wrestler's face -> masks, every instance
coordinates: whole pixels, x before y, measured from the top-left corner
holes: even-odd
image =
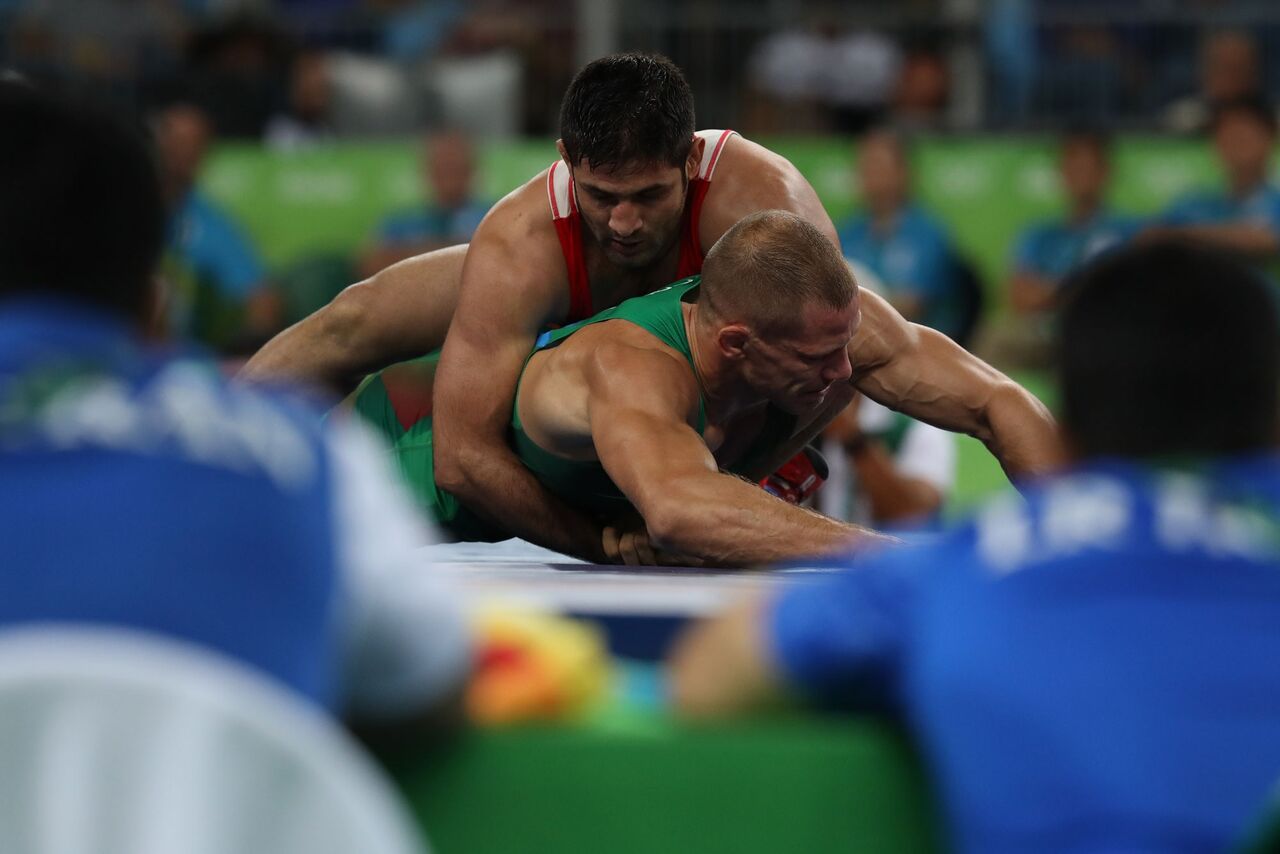
[[[623,268],[640,269],[657,263],[678,240],[691,169],[697,169],[697,161],[690,158],[684,166],[677,167],[666,164],[646,164],[617,169],[593,169],[585,159],[573,169],[577,203],[584,223],[611,262]]]
[[[801,313],[801,322],[792,334],[765,336],[756,339],[750,366],[752,385],[772,403],[785,411],[800,414],[811,412],[823,404],[836,386],[849,380],[853,372],[847,348],[861,320],[857,299],[842,309],[813,304],[807,305]]]
[[[1260,120],[1241,112],[1230,112],[1219,119],[1213,133],[1213,141],[1231,184],[1250,184],[1266,174],[1268,162],[1274,141],[1274,135]]]

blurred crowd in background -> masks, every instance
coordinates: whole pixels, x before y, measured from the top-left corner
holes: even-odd
[[[881,290],[906,317],[941,330],[1005,370],[1044,367],[1058,285],[1084,262],[1124,242],[1182,232],[1242,254],[1266,271],[1280,254],[1280,195],[1267,180],[1277,118],[1268,97],[1280,83],[1280,8],[1254,0],[1140,0],[1126,5],[1058,0],[912,0],[903,3],[712,0],[626,4],[611,0],[474,0],[0,0],[0,67],[110,101],[150,121],[162,165],[170,232],[163,272],[169,327],[231,356],[247,356],[276,332],[327,302],[342,288],[413,254],[467,241],[495,197],[482,176],[479,149],[502,140],[555,138],[559,100],[577,66],[618,48],[660,51],[675,60],[693,84],[700,127],[731,127],[766,140],[794,135],[850,139],[848,162],[859,212],[837,220],[841,241],[863,284]],[[418,180],[414,203],[383,211],[355,250],[311,251],[284,264],[268,264],[261,246],[266,238],[216,200],[200,180],[207,157],[219,143],[249,144],[280,157],[372,140],[415,140]],[[1059,214],[1020,223],[997,268],[976,262],[948,222],[920,198],[916,140],[1025,131],[1055,140]],[[1112,136],[1136,132],[1209,140],[1222,182],[1177,197],[1166,209],[1140,217],[1111,207]],[[873,431],[913,478],[918,498],[902,515],[936,513],[956,475],[950,438],[869,405],[828,432],[829,449]],[[828,489],[828,512],[876,524],[892,522],[891,511],[852,507],[846,489]]]
[[[885,117],[916,130],[1049,129],[1082,120],[1112,128],[1189,132],[1202,126],[1211,100],[1273,90],[1280,76],[1280,13],[1266,0],[1139,0],[1126,4],[1056,0],[912,0],[891,4],[860,0],[839,3],[792,0],[659,0],[649,3],[525,0],[91,0],[3,0],[0,4],[0,63],[35,77],[62,78],[142,108],[182,95],[200,99],[220,137],[257,138],[283,147],[311,139],[409,132],[425,125],[456,124],[484,134],[552,134],[560,97],[575,68],[588,58],[619,49],[653,50],[670,56],[690,77],[704,126],[731,126],[747,132],[855,132]]]

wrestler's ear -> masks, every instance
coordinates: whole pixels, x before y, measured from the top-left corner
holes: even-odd
[[[556,143],[557,150],[560,157],[571,170],[573,165],[569,160],[566,148],[562,139],[558,139]]]
[[[750,330],[744,325],[735,323],[721,327],[717,334],[717,344],[723,356],[728,359],[735,360],[745,358],[747,347],[751,338]]]
[[[685,165],[686,173],[686,178],[691,181],[698,176],[706,142],[702,137],[695,134],[693,140]]]

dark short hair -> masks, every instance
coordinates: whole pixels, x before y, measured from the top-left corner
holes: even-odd
[[[138,129],[91,106],[48,93],[22,82],[0,82],[0,230],[0,294],[33,293],[75,297],[136,319],[150,306],[152,276],[164,239],[164,212],[156,168]]]
[[[1273,105],[1262,95],[1248,95],[1237,98],[1221,101],[1213,105],[1209,126],[1210,133],[1216,132],[1222,122],[1228,117],[1241,116],[1252,120],[1272,135],[1277,134],[1277,121]]]
[[[614,169],[635,164],[661,164],[680,166],[689,154],[695,129],[693,93],[679,68],[664,56],[632,52],[612,55],[591,62],[578,72],[564,96],[560,116],[560,133],[571,165],[578,166],[584,159],[594,168]]]
[[[857,296],[857,286],[847,262],[829,239],[815,226],[795,214],[780,210],[759,211],[738,221],[714,245],[704,260],[699,300],[719,322],[746,322],[762,333],[799,333],[802,307],[812,303],[837,308],[847,307]]]
[[[1117,250],[1069,279],[1059,327],[1055,361],[1061,395],[1062,423],[1081,455],[1145,458],[1238,454],[1272,447],[1277,435],[1277,411],[1280,392],[1280,322],[1271,289],[1260,275],[1236,260],[1205,247],[1183,242],[1148,245]]]

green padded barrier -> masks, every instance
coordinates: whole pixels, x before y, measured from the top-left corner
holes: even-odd
[[[886,725],[862,720],[791,718],[700,728],[677,724],[655,712],[632,712],[573,726],[535,726],[470,733],[451,746],[399,756],[387,763],[438,854],[668,854],[673,851],[706,854],[834,854],[862,852],[906,853],[936,851],[936,829],[921,771],[902,737]]]
[[[389,211],[414,204],[420,193],[416,140],[398,142],[345,144],[309,151],[282,153],[251,146],[222,146],[215,152],[206,169],[204,186],[242,220],[274,267],[286,264],[309,252],[351,252],[363,244],[380,218]],[[1055,212],[1059,203],[1055,144],[1048,138],[968,137],[920,140],[916,145],[917,183],[921,200],[950,226],[962,248],[972,256],[991,285],[1005,272],[1011,242],[1024,223]],[[1116,208],[1138,214],[1152,214],[1185,189],[1219,181],[1211,155],[1204,143],[1189,140],[1136,137],[1116,141],[1113,200]],[[781,138],[760,140],[792,160],[813,184],[834,219],[839,220],[855,209],[852,178],[853,144],[845,140]],[[495,200],[531,177],[556,158],[553,140],[525,140],[480,145],[479,160],[483,195]]]

